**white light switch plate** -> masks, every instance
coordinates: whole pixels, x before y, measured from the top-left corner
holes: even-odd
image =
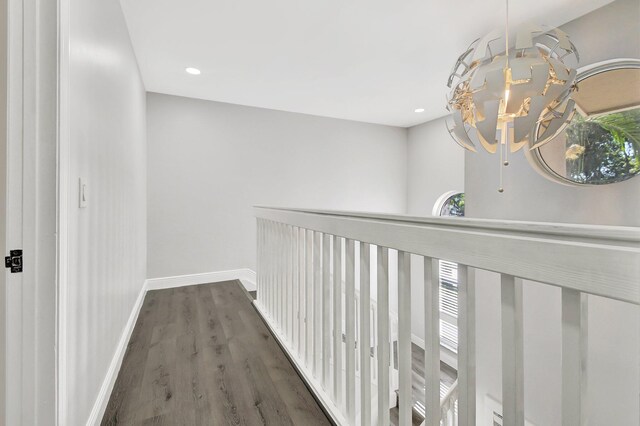
[[[79,208],[86,208],[88,205],[88,186],[85,178],[79,178]]]

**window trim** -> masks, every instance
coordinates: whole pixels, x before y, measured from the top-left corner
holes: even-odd
[[[455,195],[460,194],[464,194],[464,191],[460,190],[452,190],[444,193],[437,199],[432,209],[432,216],[441,216],[440,213],[446,202],[449,198]]]
[[[553,182],[567,186],[578,187],[589,187],[613,184],[620,182],[601,183],[597,184],[591,183],[579,183],[560,175],[549,166],[544,159],[540,151],[540,147],[532,150],[528,149],[524,149],[525,157],[534,170],[547,179]],[[585,79],[603,72],[611,71],[621,69],[640,69],[640,59],[628,58],[616,58],[595,63],[579,68],[577,74],[576,83]],[[563,132],[568,124],[567,122],[557,130],[552,139],[556,137]]]

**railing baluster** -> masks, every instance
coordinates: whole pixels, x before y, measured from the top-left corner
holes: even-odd
[[[279,299],[278,300],[279,294],[278,277],[279,263],[277,254],[279,247],[279,243],[278,224],[274,222],[272,231],[274,240],[272,256],[273,258],[273,304],[272,315],[274,319],[276,328],[279,328],[279,324],[280,320],[278,313]]]
[[[458,421],[459,416],[458,418],[459,409],[458,411],[459,403],[459,399],[458,399],[453,403],[452,414],[452,424],[455,426],[459,425]]]
[[[289,278],[289,295],[287,299],[287,302],[289,314],[289,340],[291,341],[292,347],[295,339],[294,331],[295,327],[295,309],[294,302],[296,289],[295,260],[294,262],[295,250],[295,227],[289,226],[288,241],[289,249],[287,253],[287,256],[289,268],[288,272]]]
[[[270,283],[271,303],[270,314],[274,321],[276,329],[278,326],[278,320],[276,307],[277,289],[277,241],[276,224],[272,223],[270,228],[271,238],[272,240],[270,254],[271,264]]]
[[[292,322],[291,331],[292,335],[291,340],[291,348],[297,351],[298,345],[298,324],[297,320],[298,316],[298,306],[297,306],[299,286],[298,279],[298,265],[297,261],[298,245],[298,228],[294,226],[291,230],[291,251],[290,255],[292,282],[292,291],[290,301],[292,312],[291,318]]]
[[[580,384],[581,390],[581,420],[583,425],[587,425],[588,407],[588,358],[588,302],[589,296],[584,293],[580,293],[580,352],[581,380]]]
[[[342,264],[342,239],[334,235],[333,240],[334,255],[333,284],[333,334],[334,342],[333,346],[334,376],[334,401],[340,409],[342,406],[342,329]]]
[[[389,361],[389,304],[388,283],[389,279],[388,268],[388,248],[378,246],[377,259],[377,311],[378,337],[377,342],[378,360],[378,425],[389,425],[389,370],[390,366]]]
[[[268,311],[270,316],[275,323],[277,320],[274,314],[275,312],[275,265],[276,267],[274,254],[275,250],[275,241],[274,223],[270,221],[268,226],[269,240],[269,245],[268,262],[269,266],[268,273]]]
[[[274,296],[275,292],[273,287],[275,280],[273,277],[275,265],[275,258],[273,254],[274,251],[273,246],[275,243],[275,236],[273,232],[273,222],[269,222],[267,232],[269,236],[268,258],[269,258],[268,276],[268,280],[267,291],[269,295],[267,301],[268,305],[268,309],[269,315],[274,322],[277,322],[274,315],[275,309],[274,311],[275,301]]]
[[[297,257],[298,273],[298,321],[298,354],[301,359],[304,359],[305,349],[305,324],[304,320],[305,316],[305,305],[306,301],[305,290],[305,236],[306,232],[304,228],[299,228],[298,233],[298,239],[299,249]]]
[[[291,341],[291,335],[290,331],[291,319],[290,321],[291,307],[289,301],[292,294],[292,281],[290,263],[290,250],[291,246],[290,239],[290,227],[287,225],[284,226],[284,242],[285,246],[282,253],[284,269],[284,283],[285,287],[283,303],[283,309],[285,317],[284,328],[284,332],[285,338],[289,341]]]
[[[279,276],[280,296],[279,300],[280,326],[280,331],[286,340],[286,293],[287,289],[286,268],[286,225],[280,223],[279,230],[280,246],[278,251],[279,265]]]
[[[360,352],[361,401],[360,408],[361,422],[361,426],[367,426],[371,425],[371,373],[370,332],[370,245],[366,243],[360,243],[360,340],[358,344]]]
[[[274,262],[273,275],[273,305],[274,303],[272,314],[276,322],[276,328],[280,329],[280,298],[279,300],[280,292],[280,261],[279,257],[280,247],[280,243],[279,224],[274,223],[273,229],[274,237],[273,258]]]
[[[261,267],[262,259],[262,235],[261,237],[262,229],[262,219],[257,218],[256,223],[256,235],[257,239],[256,248],[257,257],[256,270],[256,301],[260,304],[260,288],[262,280],[262,265]]]
[[[281,224],[280,229],[281,247],[279,253],[281,271],[280,269],[281,301],[280,307],[282,320],[281,323],[281,332],[285,339],[287,339],[287,308],[286,306],[288,286],[287,271],[287,237],[286,230],[287,226],[285,224]]]
[[[411,257],[410,253],[399,251],[398,256],[398,353],[399,379],[399,422],[400,426],[409,426],[412,422],[412,408],[411,377],[411,292],[410,261]]]
[[[295,281],[293,273],[293,231],[293,226],[287,226],[287,272],[288,290],[288,294],[286,302],[287,306],[287,324],[288,322],[287,332],[289,335],[289,340],[293,346],[294,338],[293,333],[294,321],[295,323],[294,317],[295,313],[293,303],[295,291]]]
[[[284,225],[280,223],[277,225],[278,239],[278,249],[277,253],[278,261],[278,316],[280,320],[279,329],[280,327],[280,332],[284,335],[286,335],[285,331],[284,322],[284,292],[285,288],[284,281],[285,281],[284,274],[284,268],[282,264],[283,258],[282,254],[284,251],[284,233],[283,231]]]
[[[587,362],[587,301],[586,296],[575,290],[563,288],[562,294],[562,426],[582,426],[586,424],[586,392],[587,378],[586,374]]]
[[[476,425],[476,384],[475,361],[475,270],[461,264],[458,267],[459,289],[459,299],[458,304],[459,308],[458,327],[459,335],[458,368],[459,394],[459,419],[461,425]]]
[[[313,370],[313,302],[314,304],[313,295],[313,267],[312,263],[313,249],[313,231],[309,230],[306,230],[306,245],[305,260],[306,270],[305,274],[306,290],[305,326],[305,358],[307,367]]]
[[[347,418],[352,425],[355,421],[355,348],[355,252],[355,241],[347,238],[346,243],[346,251],[345,294],[345,319],[346,325],[345,329],[346,339],[346,398]]]
[[[267,254],[268,248],[267,243],[266,224],[266,220],[261,220],[261,229],[260,233],[261,243],[261,247],[260,254],[261,252],[260,273],[260,287],[257,294],[261,307],[266,308],[266,286],[268,262]]]
[[[262,266],[262,281],[260,289],[258,296],[260,298],[261,304],[268,312],[268,287],[269,267],[270,263],[269,254],[270,247],[269,246],[270,241],[268,231],[268,222],[265,220],[263,220],[262,227],[262,257],[263,259],[261,264]]]
[[[323,302],[322,307],[322,384],[325,390],[328,390],[330,385],[330,364],[331,342],[330,311],[330,234],[323,234],[322,243],[322,298]]]
[[[439,260],[428,257],[424,257],[424,300],[425,356],[425,426],[440,426],[440,338],[439,321],[440,321],[439,308],[440,289],[439,282]]]
[[[320,379],[322,372],[322,361],[321,357],[322,353],[322,306],[323,302],[322,297],[322,268],[321,263],[322,247],[321,249],[322,235],[320,232],[314,232],[313,266],[314,278],[313,276],[314,290],[314,302],[313,307],[314,311],[313,330],[313,371],[314,377]]]
[[[501,274],[502,354],[502,383],[503,421],[505,425],[524,426],[524,384],[523,361],[523,323],[522,300],[522,281],[510,275]]]
[[[271,253],[273,257],[273,309],[271,313],[275,321],[276,330],[280,328],[280,311],[278,308],[280,304],[279,294],[280,296],[279,276],[278,276],[280,264],[278,256],[278,252],[280,248],[280,236],[278,232],[278,223],[273,223],[273,249]]]

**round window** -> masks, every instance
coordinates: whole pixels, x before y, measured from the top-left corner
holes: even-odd
[[[577,90],[573,97],[576,104],[576,111],[572,119],[556,135],[550,142],[533,151],[531,157],[536,168],[555,180],[570,184],[585,185],[601,185],[623,181],[640,174],[640,60],[625,60],[612,62],[594,67],[580,73],[577,80]]]
[[[435,204],[432,213],[435,216],[450,216],[463,217],[465,212],[465,201],[463,192],[455,191],[451,191],[442,195]]]

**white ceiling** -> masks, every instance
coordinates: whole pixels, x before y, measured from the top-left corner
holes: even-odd
[[[446,78],[457,57],[474,39],[504,24],[504,0],[384,0],[121,0],[136,54],[146,87],[149,91],[294,112],[406,127],[445,115]],[[606,4],[612,0],[511,0],[510,8],[512,26],[527,21],[552,25],[559,25]],[[202,69],[200,77],[185,73],[185,66]],[[425,108],[424,113],[414,113],[415,108]]]

